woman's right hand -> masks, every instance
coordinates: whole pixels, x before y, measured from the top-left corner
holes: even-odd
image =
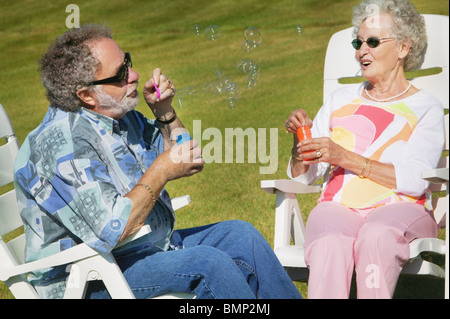
[[[286,131],[289,133],[293,133],[293,140],[294,144],[292,150],[292,159],[291,172],[293,177],[303,174],[309,169],[309,165],[303,165],[303,156],[297,145],[299,141],[296,133],[298,128],[304,126],[311,128],[313,123],[306,113],[303,109],[299,108],[291,113],[285,123]]]
[[[292,133],[296,133],[297,129],[302,126],[307,126],[311,128],[313,123],[306,113],[303,109],[299,108],[291,113],[285,123],[285,125],[287,132]]]

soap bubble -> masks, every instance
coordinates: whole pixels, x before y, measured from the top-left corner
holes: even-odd
[[[248,27],[244,32],[245,40],[249,42],[251,44],[256,47],[260,45],[262,41],[262,38],[260,33],[258,29],[254,27]]]
[[[249,52],[253,51],[256,47],[257,46],[255,46],[248,41],[247,40],[243,40],[242,45],[241,43],[241,47],[244,51]]]
[[[233,79],[229,77],[224,75],[221,70],[216,70],[216,74],[218,78],[217,82],[212,83],[213,91],[217,92],[221,95],[227,99],[228,107],[234,110],[237,106],[237,101],[240,96],[240,88],[238,84]]]
[[[194,24],[192,27],[193,30],[195,35],[200,36],[201,34],[201,25],[199,24]]]
[[[228,107],[231,109],[235,109],[237,106],[237,99],[235,98],[228,98],[227,103],[228,101]]]
[[[178,89],[177,90],[177,96],[186,96],[197,95],[198,93],[198,91],[196,87],[194,86],[189,86],[184,88]]]
[[[240,88],[238,84],[236,82],[229,78],[225,78],[223,81],[223,91],[222,93],[228,98],[234,98],[236,99],[240,97]]]
[[[302,35],[304,34],[304,27],[300,24],[299,24],[295,26],[295,28],[297,35],[301,36]]]
[[[258,72],[259,72],[260,66],[254,60],[250,59],[244,59],[239,61],[237,67],[241,72],[246,73],[251,72],[249,71],[255,70]]]
[[[244,59],[240,61],[239,60],[237,67],[241,72],[246,73],[247,73],[247,87],[250,89],[257,85],[258,78],[259,80],[260,66],[254,60],[250,59]]]
[[[259,76],[259,71],[257,70],[253,70],[251,71],[250,71],[247,77],[247,87],[250,89],[256,86]]]
[[[249,52],[253,51],[256,47],[260,45],[262,41],[262,38],[260,33],[258,29],[254,27],[248,27],[244,32],[244,36],[245,38],[241,45],[242,49],[247,52]]]
[[[212,83],[207,83],[203,85],[203,91],[216,95],[218,95],[222,93],[224,88],[224,83],[225,79],[227,79],[224,75],[221,70],[216,70],[215,72],[218,79],[218,81],[210,82]]]
[[[190,96],[203,94],[210,95],[215,95],[220,96],[226,99],[229,108],[234,110],[237,106],[237,102],[240,97],[241,93],[239,85],[232,78],[227,76],[220,70],[215,71],[218,80],[198,85],[186,87],[181,89],[177,89],[178,101],[181,109],[183,106],[183,99]]]
[[[211,25],[205,28],[205,35],[206,39],[213,41],[219,38],[221,34],[220,27],[216,25]]]
[[[218,95],[222,93],[223,89],[223,83],[220,81],[214,81],[216,82],[206,83],[202,85],[201,86],[202,91],[209,94]]]
[[[225,76],[222,71],[223,70],[218,69],[215,71],[217,78],[222,79],[225,77]]]

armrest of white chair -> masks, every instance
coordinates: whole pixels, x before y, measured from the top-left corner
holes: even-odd
[[[149,225],[144,225],[144,226],[140,228],[140,229],[117,244],[115,248],[118,248],[135,240],[141,237],[150,233],[151,229]],[[182,196],[171,199],[173,209],[176,210],[188,205],[191,203],[191,199],[189,195],[185,195],[183,196]]]
[[[294,180],[286,179],[281,179],[277,180],[261,180],[261,188],[267,192],[271,194],[277,193],[275,191],[280,191],[286,193],[304,194],[309,193],[319,193],[322,189],[322,185],[307,185]]]
[[[137,231],[120,242],[114,247],[117,248],[129,243],[141,237],[150,233],[151,231],[151,229],[149,225],[144,225]]]
[[[435,183],[444,183],[449,181],[449,169],[448,167],[446,168],[440,168],[429,170],[422,172],[422,178],[430,182]]]
[[[93,249],[85,244],[80,244],[73,247],[50,256],[31,262],[15,266],[13,269],[9,267],[5,269],[0,269],[0,273],[1,275],[0,280],[5,281],[10,278],[17,275],[24,274],[40,269],[62,265],[88,258],[98,254],[98,252]]]
[[[174,198],[171,199],[171,203],[174,210],[177,210],[181,208],[190,204],[191,203],[191,199],[189,195],[186,195],[182,196]]]
[[[24,274],[41,269],[63,265],[75,262],[98,255],[99,253],[87,245],[83,243],[70,248],[50,256],[31,262],[18,265],[14,267],[0,268],[0,281],[5,281],[8,279],[17,275]],[[123,245],[130,242],[151,232],[150,226],[146,225],[139,230],[121,242],[119,245]]]
[[[433,252],[438,254],[445,255],[446,246],[444,241],[440,239],[436,238],[419,238],[417,239],[416,239],[410,243],[410,259],[413,259],[419,256],[420,253],[425,252]]]
[[[281,179],[279,180],[261,180],[261,188],[271,194],[276,194],[275,226],[274,245],[274,249],[290,245],[291,236],[295,245],[303,245],[304,240],[305,227],[298,202],[295,194],[320,193],[322,189],[322,185],[308,185],[289,179]]]

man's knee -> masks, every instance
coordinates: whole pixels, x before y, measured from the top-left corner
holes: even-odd
[[[203,246],[201,245],[191,249],[190,250],[192,253],[191,257],[192,261],[198,263],[207,273],[210,272],[224,271],[224,270],[235,267],[235,263],[234,262],[229,255],[216,248],[209,246]]]
[[[245,221],[239,220],[227,220],[229,221],[224,221],[219,223],[219,224],[223,231],[224,231],[228,234],[235,234],[240,237],[251,235],[252,236],[259,236],[261,235],[259,231],[250,223]]]

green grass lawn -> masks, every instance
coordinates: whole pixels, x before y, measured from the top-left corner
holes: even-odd
[[[250,163],[247,156],[244,163],[209,163],[201,174],[171,182],[167,187],[173,197],[189,193],[194,203],[178,212],[177,227],[182,228],[231,219],[242,219],[250,222],[263,233],[269,242],[273,243],[275,198],[260,189],[260,179],[286,178],[285,172],[293,138],[284,132],[284,120],[293,109],[304,107],[312,118],[321,105],[323,64],[328,40],[333,33],[350,26],[352,8],[359,0],[230,0],[162,1],[76,0],[80,10],[80,23],[103,23],[111,28],[115,39],[124,51],[129,51],[133,59],[133,67],[140,75],[140,90],[155,67],[160,67],[174,82],[179,92],[186,92],[188,88],[195,88],[197,95],[180,94],[181,98],[174,98],[174,106],[185,125],[192,133],[194,120],[201,120],[202,129],[217,128],[224,139],[226,128],[265,129],[268,137],[270,128],[278,128],[277,169],[271,174],[260,174],[261,163]],[[20,142],[39,124],[49,106],[37,70],[37,61],[53,39],[66,30],[66,6],[72,2],[24,0],[14,1],[0,0],[0,102],[9,114]],[[236,109],[229,108],[226,97],[203,90],[204,86],[218,81],[217,71],[235,81],[241,87]],[[237,64],[244,59],[252,59],[261,66],[258,81],[252,89],[247,88],[246,75],[237,69]],[[413,0],[420,12],[448,15],[449,5],[447,0]],[[262,43],[250,53],[240,47],[244,39],[244,30],[252,25],[261,32]],[[194,24],[200,25],[203,32],[210,25],[220,26],[220,37],[213,41],[202,35],[195,35]],[[301,199],[300,204],[305,214],[314,206],[316,196]],[[137,109],[150,117],[151,113],[142,98]],[[12,298],[4,284],[0,282],[0,298]],[[307,295],[307,284],[298,284],[301,294]],[[424,296],[430,296],[437,288],[433,283]],[[299,35],[296,28],[302,24],[303,32]],[[211,141],[202,140],[203,147]]]

